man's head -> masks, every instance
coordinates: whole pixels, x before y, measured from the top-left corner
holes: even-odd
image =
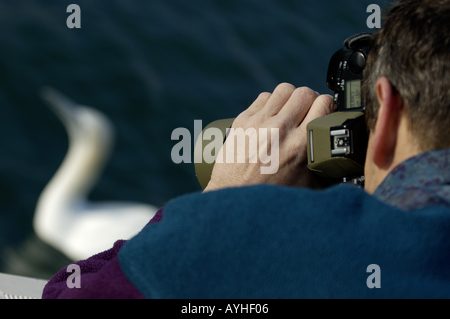
[[[385,16],[384,25],[373,37],[373,45],[366,68],[366,77],[362,93],[366,103],[366,120],[370,135],[366,164],[366,189],[371,193],[392,169],[402,161],[421,152],[430,150],[450,147],[450,0],[409,0],[398,2],[391,7]]]

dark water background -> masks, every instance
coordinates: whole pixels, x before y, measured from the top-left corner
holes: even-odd
[[[234,117],[250,105],[260,92],[273,90],[278,83],[289,82],[297,86],[308,86],[322,93],[328,93],[325,78],[329,59],[347,36],[366,31],[367,5],[376,3],[384,7],[385,2],[380,0],[188,0],[112,0],[104,1],[70,0],[0,0],[0,272],[48,278],[68,260],[36,239],[31,225],[37,198],[60,164],[68,147],[66,131],[56,117],[39,98],[37,90],[44,85],[53,86],[80,103],[97,108],[107,114],[116,125],[117,135],[114,152],[98,184],[90,196],[91,200],[127,200],[145,202],[159,206],[179,195],[200,190],[192,164],[175,165],[171,160],[171,150],[177,141],[171,141],[171,132],[178,127],[185,127],[193,132],[194,119],[202,119],[204,126],[215,119]],[[73,2],[81,7],[81,29],[68,29],[66,8]]]

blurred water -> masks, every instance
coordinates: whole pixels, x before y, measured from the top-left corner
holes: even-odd
[[[145,202],[160,206],[175,196],[200,190],[194,174],[193,164],[173,164],[170,157],[171,150],[176,141],[171,141],[171,132],[179,126],[193,130],[194,119],[202,119],[204,125],[218,118],[234,117],[251,104],[260,92],[273,90],[278,83],[286,81],[298,86],[305,85],[326,94],[325,77],[329,59],[347,36],[366,31],[367,6],[373,2],[384,6],[385,1],[363,0],[313,0],[150,0],[104,1],[0,0],[0,196],[0,272],[48,278],[68,260],[36,239],[31,224],[35,205],[41,191],[59,166],[67,149],[67,136],[61,123],[39,98],[38,91],[42,85],[51,85],[81,103],[98,108],[108,115],[116,125],[117,139],[113,155],[92,195],[91,200],[129,200]],[[81,7],[81,29],[68,29],[66,8],[73,2]]]

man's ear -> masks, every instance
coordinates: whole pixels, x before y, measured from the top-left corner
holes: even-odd
[[[372,134],[371,153],[373,162],[381,169],[385,169],[391,166],[397,145],[398,131],[403,108],[403,104],[400,95],[395,92],[387,77],[380,77],[377,82],[376,87],[379,106],[377,120],[374,131],[370,133]]]

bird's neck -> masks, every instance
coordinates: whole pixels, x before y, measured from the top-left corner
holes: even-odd
[[[78,140],[69,142],[69,149],[64,159],[62,164],[43,192],[50,195],[55,198],[67,202],[84,200],[92,189],[102,171],[110,152],[109,142],[89,140],[87,141]]]

